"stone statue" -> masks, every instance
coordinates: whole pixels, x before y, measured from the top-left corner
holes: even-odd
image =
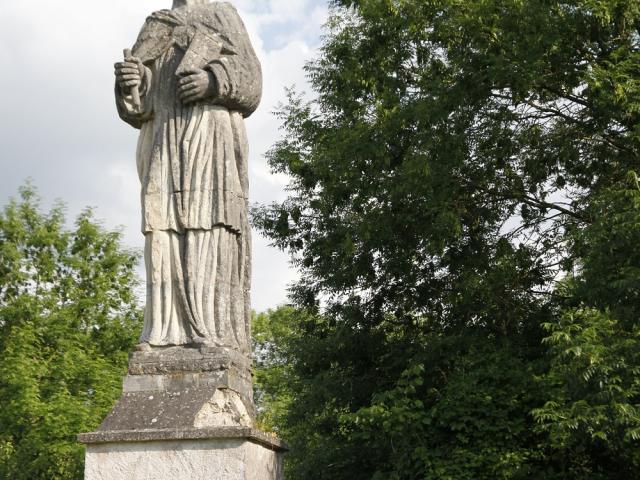
[[[230,349],[249,355],[250,345],[250,229],[247,216],[248,196],[248,148],[244,121],[259,105],[262,87],[261,68],[241,19],[232,4],[205,0],[174,0],[173,9],[153,13],[147,20],[132,51],[126,53],[126,58],[115,66],[117,107],[121,118],[140,131],[137,153],[137,165],[142,187],[142,230],[145,236],[145,257],[147,280],[145,323],[139,350],[148,351],[155,347],[182,346],[206,346]]]
[[[280,440],[256,429],[250,351],[250,230],[248,222],[248,146],[243,120],[254,112],[260,100],[262,85],[261,68],[240,17],[232,4],[205,0],[174,0],[173,9],[153,13],[147,20],[132,50],[125,50],[125,60],[115,65],[117,106],[121,118],[140,131],[136,160],[142,187],[142,229],[146,240],[147,300],[141,344],[132,352],[120,399],[95,432],[78,435],[78,440],[86,445],[85,480],[187,479],[283,480],[283,456],[288,447]]]

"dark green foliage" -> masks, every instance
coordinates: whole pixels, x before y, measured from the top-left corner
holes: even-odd
[[[106,231],[93,219],[90,211],[83,212],[72,230],[66,228],[63,207],[55,206],[50,213],[41,213],[35,191],[30,187],[23,187],[19,201],[11,200],[0,214],[0,406],[0,478],[16,480],[67,480],[83,478],[83,448],[75,440],[76,435],[96,428],[113,405],[120,392],[122,377],[126,371],[127,355],[134,344],[141,318],[134,294],[137,281],[135,273],[138,255],[122,247],[119,233]]]
[[[627,186],[605,191],[589,205],[592,221],[572,236],[575,251],[581,254],[580,275],[567,281],[559,289],[566,297],[564,310],[558,319],[544,325],[550,336],[545,341],[551,348],[552,366],[544,378],[544,386],[549,390],[547,404],[533,412],[555,447],[566,447],[581,463],[583,475],[594,475],[589,478],[633,478],[640,462],[640,325],[637,318],[640,313],[640,254],[636,246],[640,240],[640,192],[635,175],[631,175]],[[620,472],[618,477],[610,477],[612,471]]]
[[[317,99],[306,104],[294,92],[281,110],[284,136],[268,154],[272,168],[292,178],[286,201],[254,210],[255,223],[280,247],[289,251],[302,274],[291,299],[309,312],[281,341],[290,366],[286,391],[288,410],[278,415],[281,432],[293,443],[288,473],[290,479],[627,479],[640,469],[638,429],[638,320],[640,273],[637,171],[640,167],[640,3],[635,0],[542,1],[538,0],[337,0],[320,57],[307,68]]]
[[[611,478],[635,478],[640,460],[640,400],[640,331],[637,325],[630,332],[606,313],[590,309],[579,309],[569,312],[557,323],[546,325],[552,335],[547,339],[552,348],[553,362],[549,371],[543,378],[547,401],[543,406],[532,411],[543,431],[549,434],[548,440],[550,447],[564,452],[569,460],[564,462],[574,478],[606,479]]]
[[[523,349],[496,344],[478,332],[460,336],[445,335],[437,326],[418,321],[411,327],[397,323],[393,318],[385,319],[373,329],[361,330],[344,320],[336,322],[328,316],[312,316],[288,307],[263,316],[257,327],[259,337],[267,324],[276,324],[281,335],[271,337],[270,342],[276,346],[258,364],[258,388],[269,393],[258,397],[268,400],[262,404],[265,415],[281,436],[293,444],[288,463],[288,478],[352,478],[357,479],[440,478],[564,478],[544,475],[536,464],[542,454],[537,448],[527,448],[542,442],[545,435],[536,431],[530,410],[545,402],[544,394],[532,384],[534,377],[543,372],[544,362],[523,356]]]

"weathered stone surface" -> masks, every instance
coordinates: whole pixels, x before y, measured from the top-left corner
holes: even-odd
[[[118,403],[100,426],[99,431],[126,430],[136,429],[197,428],[205,428],[221,426],[251,426],[253,422],[252,415],[239,395],[231,390],[214,387],[199,387],[185,389],[181,391],[124,393]]]
[[[233,370],[222,370],[217,372],[191,373],[180,374],[176,373],[169,375],[128,375],[124,380],[124,393],[155,392],[180,392],[184,390],[201,388],[206,389],[213,387],[221,389],[228,389],[237,392],[248,404],[252,404],[252,386],[250,381],[235,375]]]
[[[289,446],[274,435],[265,433],[259,430],[247,427],[218,427],[216,428],[156,429],[140,430],[102,431],[78,435],[78,440],[82,443],[89,445],[104,444],[129,443],[186,440],[232,439],[247,440],[261,445],[268,449],[280,452],[286,452]]]
[[[251,428],[255,418],[251,371],[250,284],[251,270],[250,229],[248,219],[248,148],[244,120],[256,110],[262,93],[261,67],[240,17],[231,3],[202,0],[174,0],[173,10],[158,11],[149,16],[132,50],[126,49],[124,61],[116,64],[116,101],[120,118],[141,131],[136,158],[142,189],[142,231],[145,236],[145,261],[147,273],[147,298],[141,344],[130,356],[129,375],[125,378],[122,397],[96,432],[78,436],[87,446],[85,479],[93,480],[282,480],[283,442]]]
[[[141,344],[147,347],[202,344],[233,349],[248,356],[250,352],[250,283],[251,273],[250,228],[248,220],[248,147],[244,119],[256,110],[262,95],[261,67],[242,21],[232,3],[201,0],[174,0],[173,10],[163,10],[150,14],[133,48],[127,51],[125,60],[116,64],[116,101],[120,118],[141,131],[137,152],[137,165],[142,188],[142,231],[145,236],[145,261],[147,273],[147,298]]]
[[[250,366],[248,359],[238,352],[227,349],[207,347],[195,348],[172,347],[143,352],[133,352],[130,357],[129,374],[124,380],[123,393],[119,401],[100,427],[99,431],[208,428],[226,426],[251,427],[255,416]]]
[[[160,375],[191,372],[207,372],[227,370],[233,370],[239,376],[251,382],[251,361],[246,355],[229,348],[201,346],[197,348],[180,347],[155,348],[148,351],[137,351],[130,354],[129,369],[129,375]]]
[[[106,431],[80,435],[79,440],[87,445],[85,480],[277,480],[282,480],[282,460],[288,446],[277,438],[254,429],[243,427],[221,427],[223,428],[165,429]]]
[[[85,478],[89,480],[250,480],[283,480],[282,453],[245,439],[220,438],[203,440],[157,441],[141,443],[127,443],[93,444],[87,447]]]

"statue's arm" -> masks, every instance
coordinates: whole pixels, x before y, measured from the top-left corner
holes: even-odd
[[[227,36],[229,43],[223,47],[220,57],[215,59],[208,64],[207,70],[212,73],[215,81],[213,98],[215,103],[225,106],[231,110],[239,111],[246,117],[255,111],[260,102],[262,94],[262,73],[260,63],[251,44],[247,31],[235,8],[230,3],[221,3],[222,12],[226,18],[226,25],[230,27]]]
[[[116,64],[116,85],[115,90],[116,102],[119,114],[122,119],[136,128],[141,128],[142,124],[150,120],[153,115],[152,95],[153,75],[152,70],[156,60],[170,43],[174,20],[170,11],[160,11],[151,15],[145,23],[132,50],[132,57]],[[141,105],[137,105],[132,94],[132,88],[138,88]]]
[[[148,67],[142,64],[137,58],[133,58],[134,61],[127,61],[116,64],[116,77],[115,94],[117,107],[120,118],[134,127],[138,129],[153,117],[153,111],[151,98],[152,70]],[[136,89],[139,97],[139,105],[137,102],[138,98],[132,94],[134,89]]]

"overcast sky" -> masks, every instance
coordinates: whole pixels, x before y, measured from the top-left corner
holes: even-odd
[[[123,48],[132,46],[147,15],[153,11],[171,7],[172,0],[0,0],[0,66],[0,97],[2,109],[0,120],[0,205],[4,203],[30,177],[47,205],[60,198],[68,205],[69,216],[74,217],[86,206],[94,207],[98,218],[109,228],[123,227],[126,245],[142,249],[143,238],[139,230],[140,221],[139,184],[135,168],[135,148],[138,132],[119,120],[113,101],[113,64],[121,58]],[[245,22],[263,67],[264,91],[261,107],[247,122],[250,146],[251,202],[268,202],[283,198],[286,179],[270,174],[263,155],[278,137],[278,123],[271,112],[284,97],[284,88],[295,84],[299,90],[308,90],[302,66],[314,56],[319,45],[322,26],[328,16],[325,0],[234,0]],[[274,249],[254,231],[253,307],[260,311],[286,302],[286,287],[295,277],[285,255]]]

